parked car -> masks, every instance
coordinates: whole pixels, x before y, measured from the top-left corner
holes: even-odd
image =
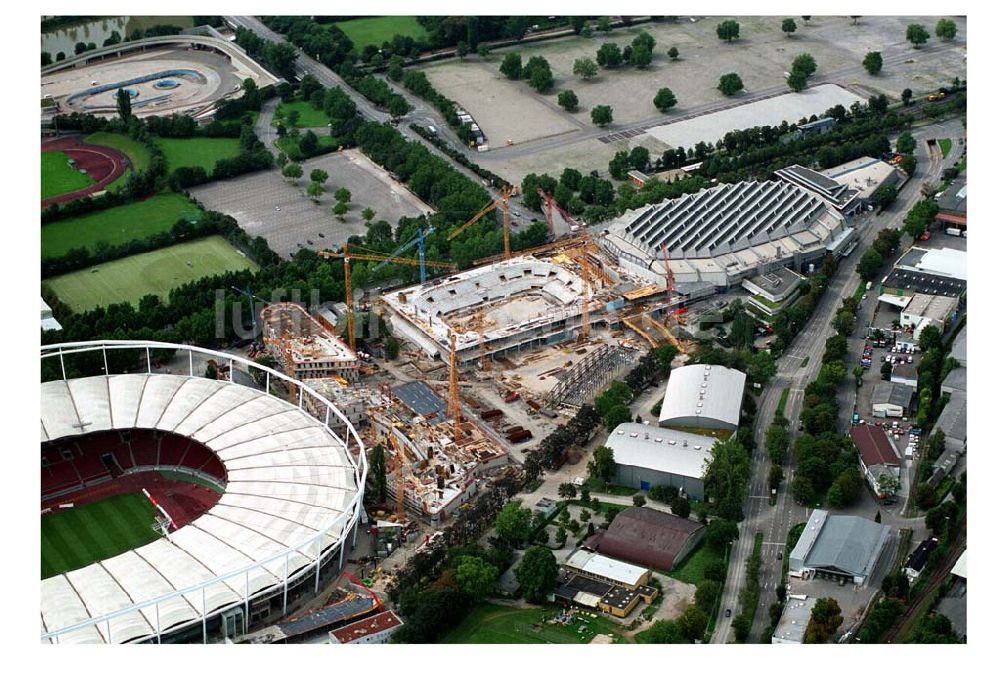
[[[725,617],[727,618],[731,617],[732,613],[731,609],[726,609],[725,613]]]

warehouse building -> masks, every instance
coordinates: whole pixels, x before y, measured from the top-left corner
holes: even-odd
[[[962,392],[956,392],[951,395],[948,402],[943,409],[935,425],[935,430],[943,430],[945,437],[945,449],[949,452],[964,453],[967,445],[967,395]]]
[[[951,370],[943,380],[941,386],[941,392],[953,395],[956,393],[967,393],[967,369],[964,367],[956,367]]]
[[[947,189],[937,196],[936,201],[939,208],[936,217],[939,223],[946,227],[955,228],[964,232],[967,228],[967,208],[966,204],[967,194],[967,183],[963,180],[953,182]]]
[[[877,418],[896,417],[904,417],[909,416],[916,391],[915,387],[906,384],[890,381],[880,381],[875,384],[872,394],[872,416]]]
[[[634,563],[660,571],[669,571],[685,559],[705,535],[706,527],[698,522],[646,507],[631,507],[617,514],[607,529],[599,531],[584,544],[584,548],[596,551],[606,556]]]
[[[799,297],[801,285],[805,281],[805,277],[785,267],[778,267],[764,273],[743,280],[742,287],[749,292],[749,305],[754,308],[767,318],[772,318],[789,306]]]
[[[919,293],[912,295],[907,305],[900,313],[900,326],[912,329],[912,339],[917,342],[925,327],[936,326],[943,335],[946,327],[956,318],[959,299],[957,297],[941,295],[931,295]]]
[[[822,173],[800,165],[793,165],[775,171],[775,175],[790,185],[797,186],[820,199],[838,212],[847,218],[863,211],[864,205],[858,196],[858,191],[852,188],[826,176]]]
[[[786,602],[779,622],[775,629],[771,639],[771,644],[803,644],[806,630],[811,616],[812,610],[819,598],[800,595],[792,595]]]
[[[884,161],[865,156],[822,171],[822,174],[842,185],[857,191],[857,197],[865,203],[869,203],[873,193],[883,187],[897,187],[906,180],[905,174],[894,166]]]
[[[598,553],[582,549],[578,549],[569,556],[563,566],[568,572],[612,585],[622,586],[630,590],[634,590],[648,583],[652,572],[647,568],[611,558]]]
[[[905,362],[893,364],[890,380],[893,383],[908,386],[916,389],[918,382],[918,372],[915,364]]]
[[[845,223],[843,216],[817,196],[802,188],[782,181],[748,182],[720,185],[678,198],[628,211],[610,224],[601,243],[625,271],[660,286],[667,287],[664,254],[668,254],[670,271],[676,284],[709,283],[719,290],[733,287],[745,279],[779,266],[802,270],[810,263],[816,263],[828,254],[841,255],[856,239],[857,233]]]
[[[888,276],[881,281],[880,295],[911,296],[918,293],[940,296],[963,297],[967,286],[967,259],[966,252],[948,248],[930,250],[912,246],[897,260]]]
[[[831,515],[825,510],[817,509],[812,512],[805,528],[789,556],[789,575],[797,577],[810,578],[814,576],[865,585],[872,575],[890,540],[890,527],[861,517]]]
[[[746,375],[737,370],[718,365],[708,365],[694,364],[671,370],[660,411],[659,426],[666,428],[694,431],[735,431],[739,424]]]
[[[950,356],[956,359],[962,367],[967,367],[967,326],[963,326],[955,337],[951,347]]]
[[[900,473],[900,458],[898,453],[883,429],[872,425],[862,424],[851,427],[850,436],[857,449],[863,472],[870,486],[880,500],[892,496],[888,486],[893,483],[883,478],[889,478],[898,481]]]
[[[615,484],[647,491],[656,486],[674,486],[684,495],[696,500],[703,500],[704,492],[702,477],[712,457],[711,450],[717,440],[711,437],[635,423],[622,423],[609,436],[605,445],[612,449],[616,465]]]

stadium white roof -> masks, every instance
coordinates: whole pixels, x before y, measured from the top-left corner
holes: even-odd
[[[670,474],[699,479],[703,477],[706,465],[712,460],[711,449],[717,441],[715,438],[635,423],[622,423],[609,435],[606,445],[612,449],[616,464],[639,467]]]
[[[642,578],[648,571],[648,569],[604,556],[597,553],[584,550],[575,550],[566,561],[566,566],[586,573],[615,581],[630,586],[638,585]]]
[[[107,430],[140,428],[172,432],[200,442],[218,456],[227,470],[227,489],[212,509],[164,539],[83,568],[41,581],[41,620],[43,632],[50,632],[204,582],[264,559],[315,536],[348,508],[358,492],[356,472],[343,442],[320,422],[286,401],[234,383],[170,374],[127,374],[42,383],[41,441]],[[201,591],[171,598],[154,606],[116,616],[107,622],[59,636],[60,643],[125,643],[198,618],[282,582],[286,576],[315,561],[316,549],[293,551],[286,573],[284,558],[205,588],[204,607]],[[333,543],[333,536],[321,543],[324,550]]]
[[[659,422],[661,427],[672,427],[676,425],[711,428],[721,427],[738,427],[746,377],[744,373],[724,366],[695,364],[673,369],[670,374],[661,408]]]

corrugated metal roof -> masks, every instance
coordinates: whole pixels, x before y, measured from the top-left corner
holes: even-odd
[[[691,434],[638,423],[622,423],[608,437],[605,445],[612,449],[617,464],[646,468],[660,472],[701,479],[707,465],[712,459],[711,449],[717,441],[715,438]]]
[[[888,536],[890,527],[864,518],[854,516],[830,515],[826,510],[814,510],[804,532],[793,550],[790,561],[801,560],[808,569],[837,570],[849,575],[866,577],[870,574]]]
[[[705,421],[704,428],[716,425],[738,427],[746,377],[744,373],[724,366],[695,364],[682,367],[672,370],[667,383],[659,420],[661,427],[670,427],[673,420],[684,418],[698,418]]]

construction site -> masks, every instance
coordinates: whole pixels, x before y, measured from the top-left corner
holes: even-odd
[[[264,344],[290,377],[300,380],[323,378],[332,378],[344,385],[358,379],[360,362],[357,353],[339,338],[335,326],[331,326],[322,316],[318,319],[309,314],[303,306],[293,303],[274,303],[266,306],[260,314]]]

